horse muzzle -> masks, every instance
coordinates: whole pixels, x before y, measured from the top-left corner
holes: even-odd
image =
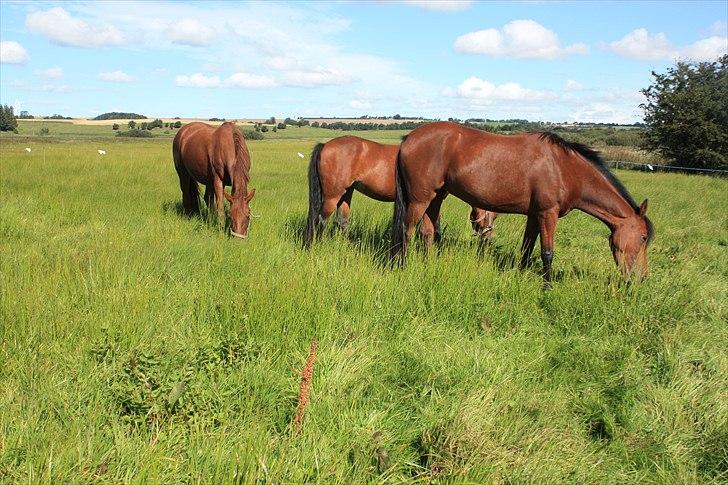
[[[230,229],[230,234],[234,237],[242,239],[247,239],[247,234],[244,234],[238,233]]]

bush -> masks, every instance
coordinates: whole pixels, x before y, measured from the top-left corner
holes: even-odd
[[[261,132],[253,130],[243,130],[243,134],[245,139],[248,140],[261,140],[265,138],[263,134]]]
[[[173,128],[177,129],[181,128],[182,124],[181,121],[176,121],[173,126]]]
[[[132,137],[149,138],[154,136],[150,131],[142,129],[129,129],[131,130],[117,132],[116,136],[123,137]]]
[[[50,132],[49,128],[45,127],[43,127],[38,131],[38,135],[41,136],[46,136],[50,134]]]
[[[112,130],[116,131],[120,129],[119,124],[115,123],[112,126]]]
[[[266,125],[262,125],[260,128],[261,133],[262,132],[266,132],[268,131],[268,127]]]
[[[284,123],[278,123],[277,128],[280,129],[284,129],[286,128],[286,124]]]

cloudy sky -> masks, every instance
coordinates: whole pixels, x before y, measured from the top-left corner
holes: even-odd
[[[356,116],[401,114],[434,117],[528,118],[533,120],[634,122],[641,119],[639,90],[650,84],[652,70],[663,71],[676,60],[711,60],[728,51],[728,3],[724,0],[712,2],[535,2],[410,1],[268,2],[9,2],[0,2],[0,101],[34,113],[89,117],[108,111],[133,111],[151,116],[180,117]]]

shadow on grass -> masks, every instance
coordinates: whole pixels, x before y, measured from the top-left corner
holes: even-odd
[[[508,249],[491,241],[479,240],[477,251],[479,260],[491,259],[497,269],[501,273],[518,268],[520,263],[520,252],[516,249]],[[540,256],[533,256],[533,254],[522,272],[528,271],[532,272],[542,278],[543,267],[540,263]],[[566,273],[563,269],[552,269],[551,282],[560,282],[564,280]],[[575,272],[578,276],[588,274],[586,271],[573,268]]]
[[[391,225],[390,221],[380,222],[374,221],[365,215],[352,217],[349,227],[344,230],[339,229],[333,220],[329,220],[326,226],[314,244],[325,239],[343,239],[354,249],[360,252],[368,254],[376,265],[385,268],[395,268],[399,265],[390,261],[391,237]],[[458,248],[464,252],[471,252],[474,245],[478,245],[477,254],[482,258],[492,254],[486,247],[487,243],[478,243],[471,239],[465,239],[457,233],[450,231],[445,224],[441,229],[440,234],[430,251],[437,255],[446,250]],[[306,226],[306,214],[296,214],[288,217],[284,225],[283,235],[297,246],[303,248],[303,243]],[[418,226],[413,239],[410,244],[409,253],[417,252],[426,253],[427,251],[421,239]],[[501,272],[513,267],[514,263],[508,259],[508,254],[497,248],[496,256],[500,262],[497,266]]]
[[[209,210],[205,204],[200,203],[200,212],[196,214],[194,213],[190,214],[184,208],[182,202],[178,201],[166,201],[161,204],[161,209],[164,214],[171,215],[180,218],[198,222],[195,226],[196,231],[224,231],[225,235],[229,233],[229,229],[230,223],[227,208],[225,214],[225,220],[223,224],[219,224],[215,215]]]
[[[334,221],[330,220],[314,242],[313,246],[325,239],[343,239],[353,248],[361,252],[369,254],[377,265],[384,266],[389,266],[390,235],[390,228],[388,223],[374,223],[369,219],[365,217],[363,219],[353,220],[350,226],[346,229],[339,229]],[[297,214],[288,216],[284,224],[283,235],[297,246],[303,248],[304,237],[306,229],[306,214]]]

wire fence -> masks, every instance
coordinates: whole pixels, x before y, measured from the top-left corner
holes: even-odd
[[[636,163],[632,162],[616,160],[610,160],[605,162],[610,168],[638,170],[649,172],[654,172],[658,171],[671,172],[692,173],[706,175],[728,177],[728,170],[682,167],[666,165]]]

